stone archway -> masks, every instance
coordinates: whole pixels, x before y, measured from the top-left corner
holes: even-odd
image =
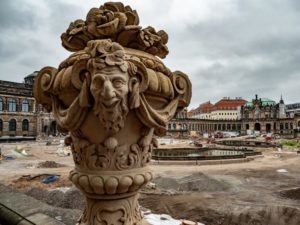
[[[266,132],[269,133],[271,132],[271,125],[272,124],[268,123],[266,125]]]
[[[260,123],[255,123],[254,126],[254,130],[256,131],[260,131],[261,130],[261,126]]]
[[[54,136],[56,136],[57,132],[57,126],[56,121],[52,121],[50,125],[50,134]]]
[[[48,126],[46,125],[44,126],[43,127],[43,133],[48,134]]]

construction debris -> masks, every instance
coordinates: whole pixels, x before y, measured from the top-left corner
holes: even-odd
[[[42,180],[42,183],[47,184],[54,182],[59,179],[59,176],[55,175],[50,175],[52,176],[48,176]]]
[[[179,220],[173,219],[170,215],[164,214],[148,214],[144,215],[145,218],[150,224],[155,225],[204,225],[204,224],[196,222],[194,222],[187,220]]]
[[[69,156],[71,155],[71,151],[69,147],[65,146],[64,141],[65,140],[60,140],[60,143],[58,147],[57,146],[57,150],[56,152],[58,156]]]

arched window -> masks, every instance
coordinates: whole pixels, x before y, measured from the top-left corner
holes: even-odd
[[[283,130],[284,128],[284,127],[283,123],[280,123],[280,130]]]
[[[226,125],[224,124],[222,124],[222,130],[225,131],[226,129]]]
[[[3,122],[1,118],[0,121],[0,131],[3,131]]]
[[[231,125],[229,124],[227,124],[227,130],[230,130],[231,129]]]
[[[22,122],[22,131],[28,131],[29,129],[29,121],[26,119],[25,118]]]
[[[22,101],[22,112],[29,112],[29,103],[27,99],[26,99]]]
[[[232,130],[236,130],[236,124],[233,124],[232,126]]]
[[[9,131],[16,131],[16,120],[15,119],[11,119],[9,122]]]
[[[240,131],[241,129],[241,124],[238,124],[237,126],[237,130]]]
[[[8,111],[11,112],[15,112],[16,110],[16,100],[14,99],[9,99],[8,106],[9,104]]]
[[[3,100],[4,99],[0,98],[0,111],[3,111]]]

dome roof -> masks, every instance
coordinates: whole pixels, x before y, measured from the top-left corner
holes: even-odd
[[[25,78],[36,77],[38,73],[38,71],[34,71],[34,72],[26,76]]]
[[[275,101],[268,98],[261,98],[260,101],[261,99],[262,106],[271,105],[276,105],[276,102]],[[253,106],[253,100],[248,102],[244,105],[249,107]]]

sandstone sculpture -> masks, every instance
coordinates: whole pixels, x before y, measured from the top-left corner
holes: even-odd
[[[74,53],[61,63],[58,68],[46,67],[41,70],[35,80],[34,94],[37,101],[53,114],[62,132],[69,132],[69,136],[65,139],[65,143],[71,147],[76,169],[70,172],[70,179],[86,196],[86,208],[79,221],[79,225],[137,225],[142,224],[142,217],[137,200],[139,189],[152,179],[152,174],[148,167],[151,157],[152,148],[158,144],[153,135],[162,136],[166,130],[166,123],[178,112],[189,104],[191,96],[191,84],[187,76],[179,71],[171,72],[158,57],[163,58],[169,53],[166,44],[169,36],[163,31],[156,32],[154,28],[150,27],[142,29],[139,25],[139,18],[137,12],[128,6],[124,7],[122,3],[109,2],[98,8],[93,8],[89,11],[85,20],[77,20],[71,23],[68,29],[61,37],[63,46]]]

